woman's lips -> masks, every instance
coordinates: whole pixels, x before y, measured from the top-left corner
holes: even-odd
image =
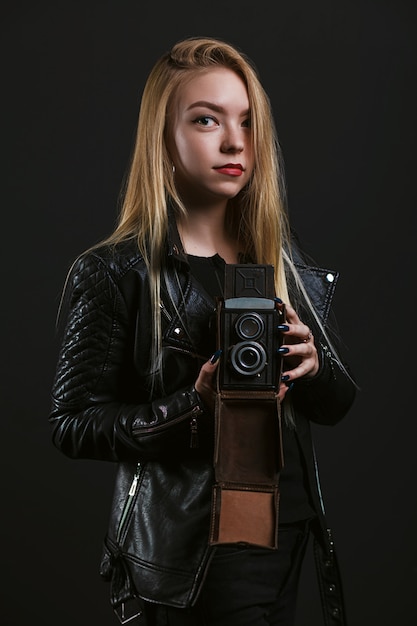
[[[228,164],[218,167],[214,168],[217,169],[215,170],[223,174],[231,176],[241,176],[243,173],[243,169],[242,165],[238,164]]]

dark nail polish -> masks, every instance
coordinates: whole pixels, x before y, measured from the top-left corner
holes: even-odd
[[[288,386],[288,388],[287,393],[288,393],[292,390],[294,386],[294,382],[291,382]]]
[[[218,360],[220,357],[222,353],[222,352],[221,348],[214,353],[210,359],[210,363],[213,364],[215,364]]]
[[[289,348],[285,347],[281,347],[277,349],[277,352],[281,354],[286,354],[290,352]]]
[[[290,376],[288,375],[282,375],[281,378],[282,382],[285,382],[289,380],[290,378]]]
[[[283,302],[279,297],[274,297],[274,301],[280,304],[284,303]]]
[[[276,327],[278,331],[279,330],[285,332],[289,331],[289,326],[285,324],[281,324],[283,325],[279,325]]]

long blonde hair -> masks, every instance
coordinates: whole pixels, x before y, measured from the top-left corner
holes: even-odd
[[[171,161],[166,144],[166,134],[171,102],[185,80],[199,72],[218,67],[225,67],[237,73],[245,83],[250,103],[255,163],[253,174],[246,188],[235,198],[229,201],[229,226],[238,237],[241,251],[257,263],[271,264],[275,267],[276,291],[284,301],[289,301],[282,252],[283,247],[288,248],[289,230],[285,205],[285,189],[281,163],[281,156],[269,99],[259,80],[257,71],[251,61],[240,51],[229,43],[214,38],[193,37],[178,42],[156,62],[147,79],[142,97],[136,138],[129,171],[122,194],[122,203],[118,225],[106,243],[116,243],[124,239],[136,237],[140,251],[148,267],[150,284],[150,295],[153,312],[153,343],[151,360],[158,371],[161,341],[160,302],[160,280],[164,250],[168,227],[168,206],[171,201],[178,211],[186,214],[186,210],[176,190]]]
[[[121,195],[122,203],[117,227],[104,243],[114,244],[129,238],[135,238],[148,269],[150,289],[150,300],[153,313],[152,345],[150,359],[152,372],[161,373],[161,308],[160,296],[164,251],[168,229],[168,208],[171,204],[177,211],[186,215],[187,211],[176,189],[171,159],[167,149],[166,139],[169,128],[170,106],[177,92],[187,79],[200,72],[223,66],[237,73],[246,86],[250,105],[252,141],[255,158],[254,171],[246,187],[234,198],[229,200],[228,211],[229,227],[238,239],[240,250],[256,263],[274,265],[276,293],[285,302],[290,302],[286,276],[286,268],[289,272],[335,356],[336,352],[303,286],[291,256],[290,231],[288,222],[282,156],[276,132],[270,101],[260,81],[256,68],[247,56],[230,43],[209,37],[191,37],[178,42],[156,62],[147,79],[141,101],[136,139],[127,178]],[[287,421],[292,422],[290,405],[287,410]]]

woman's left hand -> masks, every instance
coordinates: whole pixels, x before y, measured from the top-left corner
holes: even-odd
[[[301,321],[297,313],[291,306],[286,304],[286,320],[280,328],[283,336],[282,344],[278,351],[283,358],[282,379],[279,396],[285,396],[285,386],[287,390],[291,383],[301,378],[311,378],[315,376],[319,369],[319,362],[318,355],[311,329]]]

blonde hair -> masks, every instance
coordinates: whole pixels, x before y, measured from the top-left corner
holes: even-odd
[[[284,301],[288,301],[282,249],[290,237],[285,206],[285,191],[280,152],[269,99],[259,80],[255,67],[245,55],[229,43],[212,38],[193,37],[178,42],[156,62],[147,79],[141,101],[136,140],[129,170],[122,196],[122,203],[118,225],[106,243],[116,243],[127,238],[136,238],[149,272],[151,302],[154,313],[153,343],[151,359],[155,370],[159,369],[158,358],[161,351],[160,296],[160,280],[164,247],[168,228],[168,206],[171,199],[178,212],[187,213],[176,190],[171,161],[166,144],[166,136],[170,105],[185,79],[210,68],[225,67],[237,73],[245,83],[250,104],[255,162],[254,172],[246,188],[235,198],[229,201],[229,226],[238,237],[241,250],[257,263],[271,264],[275,267],[276,291]]]
[[[156,62],[147,79],[141,100],[136,139],[129,170],[121,196],[122,202],[117,228],[104,243],[115,244],[128,238],[135,238],[149,272],[150,298],[153,315],[152,345],[150,359],[152,373],[161,373],[161,355],[162,351],[160,295],[164,250],[168,229],[168,208],[170,204],[186,216],[187,211],[176,189],[171,159],[167,149],[166,140],[169,129],[170,106],[181,85],[198,73],[219,67],[225,67],[235,72],[243,81],[247,89],[251,113],[252,142],[255,158],[254,171],[246,187],[234,198],[229,201],[228,211],[229,227],[238,238],[240,250],[254,262],[274,265],[276,294],[285,302],[289,302],[285,265],[297,277],[297,272],[291,258],[290,232],[287,217],[282,159],[269,99],[260,81],[256,68],[247,56],[230,43],[209,37],[191,37],[178,42]],[[313,310],[313,314],[324,332],[320,322]]]

